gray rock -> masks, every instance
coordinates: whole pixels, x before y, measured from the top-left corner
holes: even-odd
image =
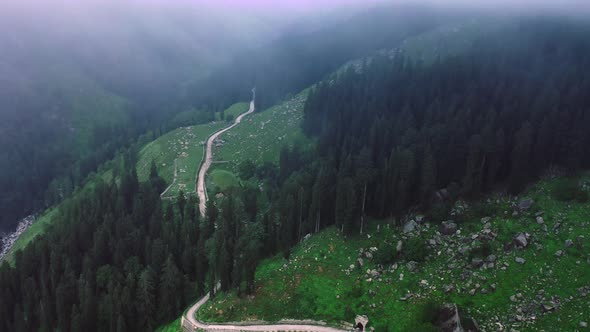
[[[471,296],[475,295],[476,291],[476,289],[472,289],[469,291],[469,295],[471,295]]]
[[[454,291],[455,287],[452,285],[445,285],[443,288],[445,293],[448,294]]]
[[[588,323],[584,321],[581,321],[579,324],[580,327],[582,328],[586,328],[588,327]]]
[[[574,243],[573,242],[571,239],[567,239],[565,242],[565,247],[567,248],[572,247]]]
[[[477,258],[473,258],[471,262],[472,267],[477,268],[481,267],[483,265],[483,261],[481,259]]]
[[[525,211],[531,208],[531,207],[534,203],[534,200],[530,198],[525,198],[527,199],[522,199],[518,204],[518,206],[519,210],[524,211]]]
[[[485,217],[481,219],[481,223],[484,224],[488,223],[491,219],[491,217]]]
[[[401,252],[403,248],[403,244],[402,240],[399,240],[397,243],[396,247],[396,251],[399,253]]]
[[[555,304],[552,302],[550,302],[546,304],[545,303],[541,304],[541,308],[543,312],[550,312],[555,310],[556,308]]]
[[[418,223],[422,223],[425,219],[424,215],[416,215],[415,217],[415,221]]]
[[[559,250],[555,252],[555,256],[557,257],[561,257],[565,255],[565,254],[563,250]]]
[[[520,257],[516,257],[515,260],[515,262],[521,264],[523,264],[527,261],[524,258]]]
[[[365,257],[365,258],[369,259],[369,260],[373,258],[373,256],[371,252],[367,251],[364,253]]]
[[[436,246],[436,241],[433,239],[429,239],[428,242],[430,246]]]
[[[441,227],[440,232],[444,235],[452,235],[456,233],[457,229],[457,225],[452,221],[443,221],[441,225]]]
[[[414,261],[408,261],[410,262],[406,263],[406,268],[411,272],[415,271],[417,269],[418,263]]]
[[[522,232],[518,234],[517,235],[513,240],[514,245],[517,247],[522,248],[526,248],[528,245],[528,240],[530,237],[531,236],[527,233],[522,233]]]
[[[539,216],[537,217],[536,218],[536,222],[539,224],[544,224],[544,220],[543,217]]]
[[[358,268],[363,268],[364,263],[362,258],[358,258],[357,261],[357,265],[360,267]]]
[[[490,263],[492,263],[496,262],[497,259],[495,255],[491,254],[492,255],[487,256],[486,261]]]
[[[404,225],[403,232],[405,233],[409,233],[414,231],[418,225],[414,220],[410,220],[409,222]]]

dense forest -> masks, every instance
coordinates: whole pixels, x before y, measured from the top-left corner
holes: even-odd
[[[93,190],[67,200],[60,210],[59,221],[44,235],[23,251],[16,254],[14,269],[6,261],[0,268],[0,331],[57,331],[124,331],[137,330],[152,331],[159,325],[175,319],[190,302],[205,292],[207,286],[219,279],[222,290],[238,289],[252,291],[254,273],[262,246],[262,225],[249,217],[241,198],[238,194],[231,196],[220,205],[220,213],[215,205],[209,204],[207,219],[200,220],[195,197],[185,199],[182,193],[174,203],[162,203],[159,194],[165,185],[153,165],[149,182],[139,184],[133,167],[127,167],[119,186],[114,183],[99,183]]]
[[[303,229],[291,235],[295,242],[299,236],[334,222],[347,232],[359,231],[366,216],[381,218],[400,217],[412,206],[445,218],[452,207],[451,202],[458,197],[473,198],[495,189],[518,193],[529,182],[551,167],[573,171],[590,166],[590,115],[589,80],[582,74],[590,68],[590,44],[586,37],[589,31],[586,25],[540,20],[524,21],[511,33],[488,37],[475,44],[473,50],[461,55],[425,64],[410,60],[401,53],[394,57],[378,57],[366,62],[359,70],[351,69],[319,84],[311,92],[305,107],[304,130],[319,140],[313,158],[292,167],[296,170],[285,182],[275,207],[281,223],[297,221]],[[281,169],[290,164],[290,157],[281,158]]]

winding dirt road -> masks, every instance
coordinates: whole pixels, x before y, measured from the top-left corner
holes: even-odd
[[[260,332],[281,331],[306,332],[345,332],[347,331],[326,326],[299,324],[294,323],[276,324],[252,325],[245,325],[206,324],[197,320],[195,317],[195,313],[209,300],[210,295],[207,294],[187,311],[185,315],[182,316],[181,323],[183,330],[188,331],[195,331],[199,330],[210,331],[256,331]]]
[[[250,107],[248,111],[238,116],[235,120],[233,124],[227,127],[216,132],[209,137],[206,143],[204,162],[202,164],[198,174],[197,187],[197,192],[199,199],[199,208],[201,216],[205,216],[207,196],[206,190],[205,179],[207,172],[212,164],[213,158],[212,147],[213,143],[220,135],[238,125],[245,116],[254,112],[255,108],[255,100],[253,99],[250,103]]]

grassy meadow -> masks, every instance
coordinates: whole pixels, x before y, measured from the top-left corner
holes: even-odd
[[[377,331],[403,331],[430,330],[429,322],[423,321],[431,306],[456,302],[463,316],[475,318],[483,330],[495,330],[500,326],[521,331],[575,331],[583,319],[587,322],[590,315],[590,302],[586,294],[590,289],[590,202],[564,202],[555,199],[553,193],[556,180],[539,182],[521,197],[532,197],[535,202],[528,212],[512,215],[519,200],[506,196],[491,196],[486,200],[472,204],[466,203],[467,209],[458,225],[459,233],[449,236],[440,235],[438,226],[435,222],[419,225],[416,231],[407,234],[385,221],[372,221],[368,234],[345,237],[334,228],[324,230],[297,246],[289,260],[279,257],[267,259],[257,268],[255,296],[239,298],[233,293],[218,296],[197,314],[200,319],[217,322],[250,320],[317,319],[336,325],[343,321],[351,322],[357,314],[366,314]],[[520,232],[530,233],[529,245],[523,249],[503,249]],[[493,266],[473,267],[474,259],[486,260],[489,255],[495,256]],[[483,240],[486,228],[498,235],[492,240]],[[556,305],[557,309],[545,313],[541,305]],[[364,265],[360,269],[356,261],[362,250]],[[372,260],[363,255],[369,248],[374,248]],[[401,239],[404,249],[398,254],[395,246]],[[417,260],[416,269],[411,268],[410,258]],[[516,257],[526,259],[524,264],[516,263]],[[542,216],[544,224],[537,223],[536,216]],[[565,245],[567,239],[574,241],[570,248]],[[564,256],[556,257],[558,250],[563,250]],[[479,221],[485,217],[491,218],[485,223]]]

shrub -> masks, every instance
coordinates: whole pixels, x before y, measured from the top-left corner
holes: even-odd
[[[374,259],[376,263],[384,265],[388,265],[393,263],[395,262],[397,258],[397,254],[395,246],[389,243],[385,243],[384,245],[380,247],[378,251],[375,254]]]
[[[421,262],[425,261],[425,260],[428,255],[428,248],[426,244],[422,239],[418,238],[413,238],[409,240],[404,245],[404,256],[406,260],[411,261]]]
[[[588,202],[588,193],[582,190],[578,184],[577,180],[568,178],[557,180],[553,187],[553,195],[557,200],[567,202],[575,200],[579,202]]]

